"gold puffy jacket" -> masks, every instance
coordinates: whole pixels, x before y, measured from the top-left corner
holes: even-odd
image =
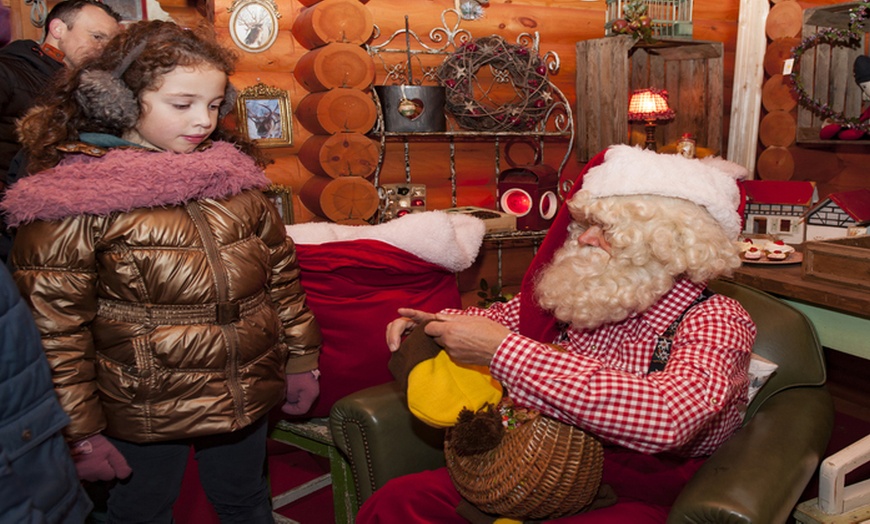
[[[294,246],[273,206],[258,188],[268,181],[249,159],[227,144],[218,143],[205,151],[185,155],[115,149],[97,159],[68,163],[25,179],[9,190],[11,202],[3,203],[15,222],[20,222],[12,254],[16,280],[35,317],[53,373],[56,391],[72,421],[65,432],[72,441],[100,432],[134,442],[158,441],[234,431],[256,421],[284,398],[284,374],[316,369],[321,331],[305,303]],[[72,215],[55,218],[50,209],[77,199],[82,202]],[[22,212],[38,200],[46,207],[31,222]],[[93,198],[81,198],[82,178],[93,185]],[[109,212],[90,200],[108,201]]]

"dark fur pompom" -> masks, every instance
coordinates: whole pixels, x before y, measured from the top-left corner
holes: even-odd
[[[115,78],[111,72],[99,70],[90,70],[82,73],[79,86],[75,93],[76,100],[88,118],[99,122],[107,128],[123,131],[131,128],[137,123],[139,115],[139,105],[132,92],[121,79]]]
[[[493,405],[488,404],[476,413],[464,408],[459,415],[457,424],[450,429],[451,446],[459,456],[466,456],[485,452],[495,448],[501,441],[505,431],[500,415]]]

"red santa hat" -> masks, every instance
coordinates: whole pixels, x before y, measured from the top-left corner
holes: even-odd
[[[604,150],[589,161],[565,199],[567,204],[579,190],[587,191],[595,198],[637,195],[657,195],[688,200],[702,207],[717,221],[728,236],[736,239],[741,229],[745,194],[739,182],[750,174],[747,169],[737,164],[718,157],[709,157],[702,159],[688,159],[678,155],[667,155],[626,145],[616,145]],[[543,342],[551,342],[557,333],[556,321],[549,312],[542,310],[534,298],[534,286],[537,273],[550,262],[555,252],[564,244],[572,218],[567,205],[563,204],[525,275],[521,288],[520,333]]]
[[[638,195],[655,195],[688,200],[704,208],[715,219],[730,238],[736,239],[741,229],[741,216],[737,213],[740,202],[740,192],[735,181],[746,177],[748,171],[741,166],[717,157],[710,157],[703,159],[688,159],[679,155],[665,154],[626,145],[618,145],[610,148],[606,151],[603,163],[589,170],[582,181],[582,189],[595,198]]]

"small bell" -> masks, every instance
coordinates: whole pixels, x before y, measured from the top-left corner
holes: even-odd
[[[404,98],[399,101],[397,108],[399,114],[406,118],[412,119],[417,113],[417,107],[415,103],[407,98]]]

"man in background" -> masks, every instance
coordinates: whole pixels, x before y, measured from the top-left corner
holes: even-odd
[[[107,5],[93,0],[65,0],[55,5],[46,17],[44,38],[41,44],[31,40],[20,40],[12,42],[0,50],[0,197],[5,191],[10,165],[20,148],[15,132],[16,121],[32,106],[38,101],[38,96],[48,88],[54,75],[65,66],[75,67],[92,54],[100,51],[107,41],[121,30],[120,15]],[[2,225],[3,235],[0,239],[0,257],[5,262],[11,241]]]

